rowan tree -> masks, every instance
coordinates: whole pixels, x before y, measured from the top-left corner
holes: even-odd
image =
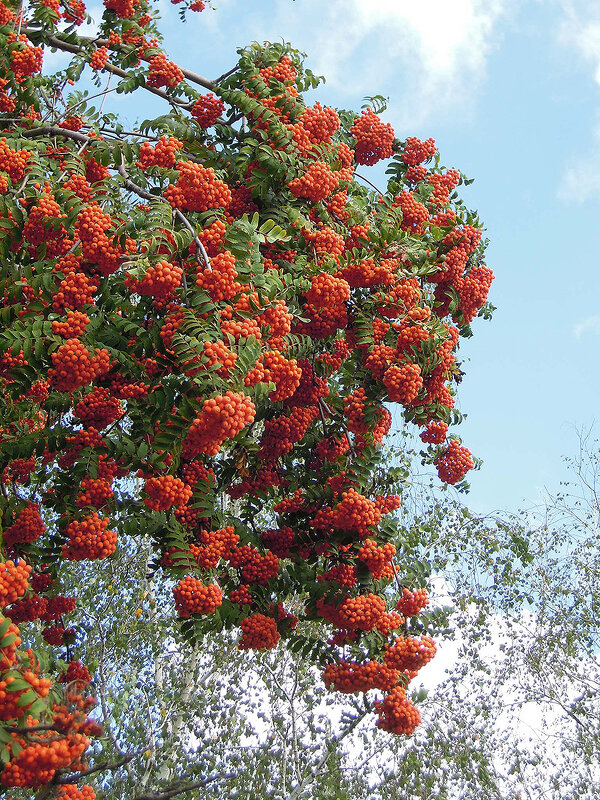
[[[81,0],[55,0],[19,6],[0,2],[0,176],[2,464],[1,691],[3,786],[39,790],[42,796],[92,797],[83,779],[131,763],[136,753],[102,762],[104,735],[98,719],[110,728],[110,687],[104,687],[100,714],[90,694],[93,665],[77,658],[95,616],[92,597],[83,605],[60,589],[73,579],[109,571],[119,592],[128,583],[127,556],[148,552],[147,571],[160,586],[161,611],[192,649],[223,630],[232,632],[239,652],[286,647],[321,669],[327,686],[342,693],[363,693],[379,728],[409,735],[420,722],[407,685],[436,649],[420,621],[419,572],[399,556],[398,493],[389,493],[382,444],[391,427],[391,403],[421,432],[442,481],[459,485],[475,461],[448,427],[461,419],[454,409],[454,383],[462,374],[455,353],[476,314],[490,315],[486,297],[493,275],[483,261],[482,225],[454,191],[468,181],[456,170],[442,168],[433,140],[400,139],[371,107],[358,114],[306,102],[305,93],[319,82],[290,45],[249,45],[228,73],[210,81],[168,59],[152,8],[143,0],[108,0],[94,37],[79,33],[87,12]],[[103,105],[111,93],[149,92],[164,102],[164,113],[129,130]],[[355,170],[389,159],[386,190],[374,192]],[[70,54],[69,64],[55,74],[42,71],[48,48]],[[95,95],[70,89],[89,74],[99,83]],[[45,644],[34,652],[20,647],[38,629]],[[182,13],[204,10],[203,2],[182,3]]]

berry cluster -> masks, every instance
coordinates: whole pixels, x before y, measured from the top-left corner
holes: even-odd
[[[84,344],[78,338],[72,338],[62,345],[58,349],[52,356],[53,369],[49,370],[48,374],[51,384],[59,391],[72,391],[87,385],[108,371],[110,367],[110,358],[107,349],[96,350],[95,356],[91,356]]]
[[[192,458],[199,454],[216,455],[225,441],[231,439],[253,421],[255,414],[255,406],[249,397],[228,390],[224,395],[205,400],[199,413],[193,422],[183,443],[183,452],[186,458]]]
[[[406,617],[411,617],[417,615],[429,602],[427,591],[424,589],[416,589],[412,591],[405,587],[403,589],[403,595],[398,602],[396,606],[397,610],[401,612]]]
[[[193,211],[203,212],[212,209],[226,209],[231,202],[231,192],[227,184],[217,178],[213,169],[204,167],[191,161],[181,161],[176,163],[176,168],[179,172],[179,176],[175,184],[171,184],[164,193],[164,197],[173,207]]]
[[[412,167],[419,165],[433,157],[437,150],[435,142],[432,138],[423,141],[415,137],[409,137],[406,141],[404,150],[402,154],[402,159],[404,163]]]
[[[11,546],[18,543],[30,543],[35,541],[41,537],[45,532],[46,528],[41,515],[39,505],[33,501],[29,501],[24,509],[20,511],[16,521],[5,530],[3,534],[3,541],[6,546]]]
[[[146,82],[148,86],[157,88],[162,86],[171,87],[175,87],[183,80],[184,76],[180,68],[173,62],[168,60],[164,54],[159,54],[149,61],[149,70]]]
[[[356,139],[355,152],[355,159],[358,164],[372,165],[383,159],[390,158],[393,152],[394,132],[390,124],[384,124],[376,114],[370,109],[365,109],[355,121],[350,129],[351,135]]]
[[[326,273],[322,273],[312,278],[310,289],[305,292],[305,296],[308,302],[316,309],[324,308],[329,305],[334,305],[344,303],[350,299],[350,287],[345,279],[334,277]]]
[[[101,430],[124,415],[125,411],[121,402],[116,397],[112,396],[108,388],[95,386],[84,398],[75,405],[74,410],[75,416],[86,426]]]
[[[398,638],[392,646],[386,645],[386,649],[384,659],[386,664],[395,669],[412,673],[416,673],[419,669],[430,661],[434,657],[436,650],[435,644],[432,638],[427,636],[423,636],[419,638],[412,637],[404,638]]]
[[[214,96],[214,93],[209,93],[200,97],[194,104],[191,109],[191,114],[201,128],[207,129],[215,124],[224,110],[225,106],[222,100]]]
[[[183,146],[183,142],[173,137],[165,136],[161,136],[154,147],[150,142],[144,142],[140,147],[139,156],[137,164],[143,170],[152,167],[174,168],[176,161],[176,154]]]
[[[406,690],[400,686],[396,686],[382,701],[377,701],[375,705],[378,715],[377,726],[384,730],[397,735],[411,735],[422,720],[420,713],[406,695]]]
[[[182,281],[183,271],[180,267],[163,260],[149,267],[141,280],[132,282],[132,287],[134,291],[141,295],[164,299],[172,297],[176,289],[180,286]]]
[[[450,484],[454,484],[460,481],[470,469],[474,468],[474,463],[470,451],[465,447],[460,445],[457,440],[451,439],[446,450],[435,462],[440,480]]]
[[[77,561],[88,559],[92,560],[105,558],[111,555],[116,549],[117,535],[115,531],[108,531],[109,519],[100,517],[95,511],[79,520],[74,520],[68,524],[65,531],[68,537],[68,543],[63,546],[62,550],[63,556],[67,559]]]
[[[220,588],[212,583],[206,586],[199,580],[191,576],[187,576],[179,582],[173,590],[176,608],[180,618],[187,619],[193,614],[212,614],[222,603],[222,593]]]
[[[144,500],[145,505],[152,510],[167,510],[174,506],[184,506],[190,499],[192,495],[192,489],[180,479],[170,475],[153,477],[145,481],[144,490],[147,496]]]
[[[276,647],[281,637],[277,629],[277,623],[272,617],[268,617],[260,613],[256,613],[247,617],[241,621],[240,626],[242,630],[242,636],[238,646],[240,650],[248,649],[261,650],[272,649]]]
[[[321,161],[316,161],[310,165],[303,175],[292,180],[288,185],[290,190],[295,198],[304,197],[315,203],[321,202],[331,195],[338,186],[340,181],[340,176],[330,169],[329,165]]]
[[[340,660],[339,664],[328,664],[322,674],[323,682],[330,688],[342,693],[351,693],[366,692],[372,689],[379,689],[383,691],[389,691],[397,684],[399,677],[398,671],[376,661],[371,661],[361,664]]]
[[[22,560],[16,563],[10,559],[0,564],[0,608],[4,608],[9,604],[14,602],[20,597],[24,595],[27,589],[29,576],[32,568]]]
[[[421,376],[421,370],[417,364],[406,364],[404,365],[392,365],[384,373],[382,380],[388,391],[389,399],[394,402],[398,402],[407,405],[414,401],[423,385],[423,380]]]

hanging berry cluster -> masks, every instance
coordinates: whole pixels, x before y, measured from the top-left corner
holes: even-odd
[[[238,66],[217,84],[181,68],[161,52],[146,2],[109,0],[95,40],[58,31],[58,19],[81,25],[84,3],[34,3],[19,37],[8,31],[17,14],[10,3],[0,0],[0,142],[0,313],[0,383],[4,412],[0,430],[3,534],[0,596],[8,618],[3,659],[41,702],[48,686],[12,647],[19,635],[14,621],[44,620],[47,645],[61,647],[71,636],[62,616],[75,611],[70,599],[52,596],[52,580],[75,561],[114,558],[118,564],[120,543],[150,536],[183,632],[191,640],[224,626],[240,630],[239,649],[305,648],[319,625],[327,631],[315,651],[327,684],[339,692],[384,692],[373,704],[380,728],[409,734],[420,719],[406,692],[408,682],[436,651],[430,638],[410,636],[410,622],[427,602],[408,566],[397,564],[398,534],[394,514],[402,498],[377,487],[394,405],[418,429],[443,482],[459,484],[475,462],[448,427],[461,420],[454,408],[454,383],[463,375],[456,360],[459,338],[477,315],[490,315],[486,299],[493,275],[483,262],[482,226],[456,195],[462,174],[440,168],[434,140],[399,139],[371,108],[355,116],[303,100],[303,92],[318,82],[288,45],[253,46],[241,51]],[[85,59],[95,71],[117,74],[121,91],[148,91],[169,102],[169,113],[137,134],[98,128],[97,117],[65,95],[62,104],[44,104],[65,86],[38,72],[49,45]],[[78,721],[69,742],[39,735],[10,756],[1,778],[7,785],[38,786],[53,779],[51,764],[77,764],[89,741]],[[380,194],[362,185],[354,168],[389,159],[390,185]],[[6,685],[0,687],[0,707],[7,723],[17,711]],[[131,73],[131,52],[138,52],[142,72]],[[65,71],[75,76],[79,61]]]

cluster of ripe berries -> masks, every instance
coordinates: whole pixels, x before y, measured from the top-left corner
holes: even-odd
[[[165,260],[161,260],[147,268],[143,277],[141,280],[131,282],[132,289],[140,295],[159,298],[164,300],[173,296],[177,288],[181,285],[183,273],[182,268]]]
[[[240,624],[242,631],[242,636],[238,646],[240,650],[251,649],[256,650],[273,649],[278,643],[281,638],[277,628],[277,624],[274,618],[266,616],[260,613],[255,613],[242,620]]]
[[[406,696],[406,691],[402,686],[397,686],[381,701],[376,701],[375,706],[378,716],[376,726],[386,731],[398,735],[411,735],[421,722],[420,712]]]
[[[29,501],[24,509],[20,511],[15,522],[6,529],[3,534],[3,541],[6,546],[11,546],[18,543],[30,543],[35,541],[41,537],[45,531],[46,527],[41,516],[39,505],[33,501]]]
[[[200,580],[190,576],[185,576],[173,590],[176,608],[180,618],[187,619],[193,614],[212,614],[222,603],[222,593],[220,588],[214,584],[204,585]]]
[[[450,484],[455,484],[461,480],[465,476],[468,471],[474,467],[474,462],[470,452],[466,447],[460,445],[458,441],[451,439],[446,450],[435,462],[440,480]]]
[[[355,159],[358,164],[372,165],[383,159],[389,158],[393,155],[394,132],[390,124],[383,123],[377,115],[370,109],[365,109],[355,121],[350,130],[351,135],[356,139],[355,152]]]
[[[329,664],[322,673],[322,677],[326,686],[342,693],[364,693],[372,689],[378,689],[382,691],[390,691],[398,682],[399,674],[397,670],[373,660],[362,664],[341,660],[336,664]]]
[[[305,296],[308,302],[315,308],[323,308],[329,305],[334,305],[344,303],[350,299],[350,287],[346,280],[342,278],[337,278],[327,273],[321,273],[312,278],[310,289],[305,292]]]
[[[183,146],[183,142],[173,137],[162,135],[154,146],[149,142],[144,142],[140,147],[139,155],[137,164],[143,170],[156,166],[169,169],[174,167],[176,162],[176,154]]]
[[[147,496],[144,500],[145,505],[152,510],[167,510],[175,506],[184,506],[190,499],[192,495],[192,488],[180,479],[170,475],[153,477],[145,481],[144,490]]]
[[[24,595],[29,584],[29,577],[32,567],[21,560],[16,563],[10,559],[0,564],[0,608],[3,608],[12,603]]]
[[[389,399],[394,402],[398,402],[407,405],[414,401],[423,385],[423,381],[420,368],[417,364],[408,363],[403,365],[394,364],[388,368],[383,376],[382,380],[388,392]]]
[[[176,86],[183,80],[184,76],[180,68],[174,62],[167,60],[166,56],[161,53],[152,58],[149,63],[149,70],[146,83],[150,87],[157,88],[165,86],[171,88]]]
[[[213,169],[204,167],[191,161],[181,161],[176,164],[179,176],[175,184],[170,184],[164,193],[164,198],[175,208],[201,212],[221,208],[225,209],[231,204],[231,192],[227,184],[217,178]]]
[[[124,415],[125,411],[123,406],[119,399],[113,396],[108,388],[95,386],[85,397],[76,404],[74,408],[74,414],[87,428],[92,427],[98,430],[101,430]]]
[[[68,542],[62,548],[63,557],[76,561],[87,559],[92,560],[103,559],[111,555],[116,550],[117,533],[108,529],[109,519],[100,517],[95,511],[80,519],[71,521],[66,527],[65,532],[68,538]]]
[[[62,345],[51,356],[54,367],[48,371],[48,378],[57,391],[65,391],[69,392],[87,385],[110,370],[110,356],[106,349],[96,350],[93,357],[80,339],[74,338],[68,340]]]
[[[252,422],[255,416],[255,408],[253,402],[248,396],[238,393],[228,391],[223,395],[205,400],[199,413],[193,422],[183,443],[183,456],[190,459],[200,454],[215,455],[219,452],[224,441],[232,438]]]
[[[324,162],[320,161],[316,161],[310,165],[302,176],[294,179],[288,185],[290,190],[294,197],[303,197],[308,199],[315,203],[321,202],[331,195],[338,187],[340,182],[340,175],[331,170],[330,166]]]
[[[223,101],[219,98],[215,97],[211,92],[200,97],[193,105],[190,113],[201,128],[207,129],[216,123],[225,108]]]

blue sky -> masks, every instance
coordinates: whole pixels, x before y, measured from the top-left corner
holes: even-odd
[[[496,275],[490,299],[498,307],[492,322],[474,321],[475,336],[461,347],[467,374],[460,387],[459,408],[469,415],[458,431],[466,444],[484,463],[480,472],[472,473],[469,503],[476,511],[513,510],[536,501],[543,486],[554,489],[565,475],[560,456],[577,452],[577,428],[589,428],[595,421],[600,380],[596,366],[600,332],[600,311],[597,305],[597,240],[600,192],[600,3],[587,0],[415,0],[262,0],[217,0],[215,9],[192,15],[185,26],[179,23],[176,8],[163,1],[161,9],[168,53],[177,62],[212,79],[235,63],[235,49],[253,40],[287,40],[308,54],[308,65],[328,82],[306,99],[358,110],[367,95],[381,94],[390,98],[384,120],[392,123],[398,137],[434,137],[446,166],[459,168],[476,181],[462,193],[467,204],[479,210],[491,242],[487,262]],[[131,98],[111,96],[112,108],[135,114]],[[140,115],[151,116],[153,104],[146,94]],[[372,168],[368,177],[382,185],[383,169]]]

